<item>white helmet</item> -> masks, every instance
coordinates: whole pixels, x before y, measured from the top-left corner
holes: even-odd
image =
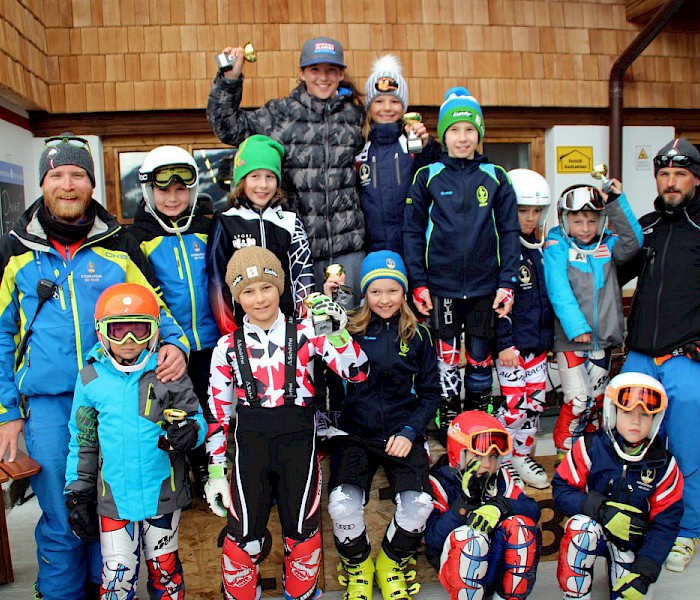
[[[627,372],[616,376],[610,382],[606,389],[603,404],[603,428],[612,441],[617,454],[625,460],[636,462],[641,461],[657,434],[664,417],[668,401],[666,392],[662,384],[651,376],[636,372]],[[613,432],[616,427],[617,407],[630,412],[638,403],[647,413],[653,415],[651,428],[648,437],[648,442],[640,453],[633,455],[626,454],[618,444]]]
[[[594,254],[598,249],[602,239],[602,235],[607,226],[607,216],[605,212],[605,201],[601,193],[596,187],[583,184],[576,184],[568,187],[564,190],[559,198],[557,205],[557,209],[559,224],[563,233],[576,248],[583,254]],[[580,249],[573,238],[570,235],[568,217],[569,212],[578,212],[583,210],[602,213],[598,223],[598,241],[595,247],[591,249]]]
[[[527,241],[521,235],[520,240],[522,245],[529,248],[541,248],[544,242],[547,216],[548,209],[551,203],[551,196],[550,187],[545,178],[537,172],[527,169],[513,169],[507,173],[515,190],[518,206],[528,206],[541,207],[542,209],[538,226],[539,230],[538,241],[534,243]]]
[[[196,207],[199,176],[197,165],[191,154],[181,147],[175,146],[160,146],[150,151],[145,158],[139,170],[139,178],[145,201],[146,209],[151,213],[164,229],[170,233],[180,233],[189,229]],[[189,189],[189,200],[190,214],[186,223],[182,226],[174,227],[165,223],[156,212],[153,186],[166,189],[176,181],[183,183]]]

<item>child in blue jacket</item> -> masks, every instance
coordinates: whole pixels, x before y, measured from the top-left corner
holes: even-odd
[[[552,483],[554,508],[568,517],[560,546],[557,575],[563,598],[590,599],[594,564],[597,556],[605,556],[608,562],[611,599],[640,600],[650,595],[649,586],[657,580],[662,566],[678,535],[683,509],[683,478],[676,462],[657,437],[667,406],[667,395],[661,383],[646,374],[627,372],[612,379],[605,392],[602,429],[579,438],[557,469]]]
[[[213,349],[220,335],[209,301],[205,258],[211,220],[200,209],[197,202],[199,175],[195,159],[185,149],[175,146],[160,146],[148,153],[139,171],[144,201],[139,207],[129,231],[137,240],[157,280],[167,305],[186,335],[191,349],[188,364],[188,373],[203,411],[208,411],[208,373]],[[198,446],[189,453],[188,458],[194,479],[197,496],[203,497],[203,485],[207,475],[207,461],[204,446]]]
[[[99,539],[103,563],[100,597],[134,598],[142,546],[148,571],[149,589],[153,598],[173,598],[183,596],[185,591],[182,566],[178,554],[178,529],[182,508],[191,503],[191,494],[184,453],[203,443],[206,429],[199,403],[188,376],[162,384],[155,376],[160,319],[158,302],[152,292],[139,284],[123,283],[108,287],[100,296],[95,307],[95,324],[99,341],[88,355],[87,363],[78,376],[69,426],[71,435],[66,471],[66,488],[69,523],[75,534],[85,541]]]
[[[511,451],[512,445],[509,435],[497,418],[479,411],[467,411],[458,415],[448,427],[447,452],[431,467],[430,478],[434,500],[434,509],[428,520],[425,537],[426,557],[438,572],[438,578],[448,592],[451,600],[462,600],[466,598],[484,598],[492,594],[492,600],[525,599],[533,589],[541,548],[541,534],[537,524],[541,512],[536,502],[524,493],[506,470],[500,468],[502,459]]]
[[[448,424],[461,411],[460,340],[464,333],[467,364],[465,371],[465,407],[493,411],[492,396],[491,345],[494,335],[494,319],[510,313],[518,274],[520,251],[516,197],[505,170],[491,163],[476,150],[484,135],[484,121],[480,106],[464,87],[449,89],[439,113],[438,136],[447,149],[438,162],[418,170],[408,194],[404,216],[404,255],[413,291],[413,300],[420,313],[431,318],[435,334],[442,388],[442,396],[439,416],[441,436],[444,441]]]
[[[437,160],[440,148],[429,135],[423,122],[416,122],[404,127],[402,120],[408,105],[408,85],[402,74],[402,66],[395,56],[389,54],[379,57],[373,64],[372,71],[365,85],[365,105],[367,112],[363,132],[367,143],[357,158],[358,181],[361,192],[360,199],[365,222],[366,235],[365,244],[367,253],[385,249],[403,254],[403,236],[402,229],[406,195],[417,168]],[[423,147],[417,152],[408,147],[408,137],[411,133]]]
[[[553,349],[556,353],[557,363],[565,403],[556,422],[553,437],[559,460],[584,432],[598,430],[604,390],[608,380],[612,348],[621,344],[624,331],[622,304],[617,275],[617,266],[633,258],[640,248],[643,240],[642,231],[618,180],[613,178],[609,195],[589,185],[574,185],[564,190],[558,201],[559,226],[550,230],[544,248],[545,276],[548,295],[555,313]],[[609,218],[615,233],[605,227]]]
[[[428,480],[429,459],[425,445],[426,426],[437,410],[440,392],[436,356],[430,334],[425,326],[419,325],[405,298],[408,282],[403,261],[397,253],[385,250],[371,253],[363,260],[361,268],[361,288],[365,299],[361,308],[350,319],[348,329],[369,359],[370,370],[366,381],[349,386],[340,412],[339,427],[350,435],[335,437],[337,445],[332,453],[328,511],[332,519],[334,539],[346,574],[347,598],[371,600],[374,575],[385,600],[405,598],[418,591],[418,584],[406,585],[416,573],[405,570],[413,564],[432,505]],[[384,467],[398,508],[387,530],[375,565],[370,555],[371,550],[363,515],[373,478],[379,466]]]

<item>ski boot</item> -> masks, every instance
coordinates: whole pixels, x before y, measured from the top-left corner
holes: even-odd
[[[513,454],[511,461],[513,466],[519,475],[520,479],[532,487],[539,489],[546,489],[550,485],[548,477],[542,465],[535,460],[529,455],[517,455]]]
[[[411,568],[416,564],[416,560],[411,556],[405,558],[398,561],[392,560],[382,548],[376,559],[376,577],[377,583],[382,593],[383,600],[394,600],[403,599],[410,600],[412,595],[417,594],[420,588],[420,584],[414,581],[416,577],[416,571]],[[406,572],[407,567],[412,570]]]
[[[337,571],[345,571],[346,575],[339,575],[338,579],[341,585],[347,589],[342,600],[372,600],[372,592],[375,569],[374,563],[369,556],[360,563],[355,563],[344,557],[340,556],[341,563],[338,564]]]
[[[520,476],[518,472],[513,464],[511,456],[505,458],[501,464],[501,470],[507,472],[513,480],[522,490],[524,486],[523,481]]]
[[[467,392],[465,395],[465,410],[477,410],[495,416],[499,407],[500,403],[492,396],[491,391],[483,394]]]
[[[440,399],[440,404],[436,421],[438,428],[438,440],[446,449],[447,431],[451,422],[461,411],[461,399],[457,396],[451,396],[447,397],[443,396]]]

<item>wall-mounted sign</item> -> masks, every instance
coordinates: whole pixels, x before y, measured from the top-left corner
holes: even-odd
[[[635,166],[636,170],[651,170],[651,147],[644,145],[635,146]]]
[[[8,233],[16,221],[22,214],[24,210],[24,189],[23,170],[22,166],[0,161],[0,229],[2,234]]]
[[[557,146],[557,173],[561,174],[576,173],[588,173],[592,170],[593,164],[593,146]]]

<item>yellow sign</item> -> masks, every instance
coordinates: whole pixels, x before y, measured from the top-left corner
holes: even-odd
[[[592,170],[593,164],[593,146],[580,146],[576,147],[564,146],[557,146],[557,173],[561,174],[574,173],[588,173]]]

